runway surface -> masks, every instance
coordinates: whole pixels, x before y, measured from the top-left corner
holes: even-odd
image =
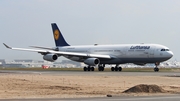
[[[178,72],[92,72],[74,71],[26,71],[8,70],[0,70],[0,75],[5,74],[3,73],[14,74],[35,74],[52,75],[59,75],[70,76],[74,75],[85,76],[120,76],[161,76],[176,77],[180,77],[180,73]],[[171,95],[149,96],[122,96],[104,97],[86,98],[57,98],[37,99],[39,98],[35,99],[0,99],[0,101],[180,101],[180,94],[176,94],[178,95]]]
[[[165,76],[176,77],[180,77],[180,72],[92,72],[76,71],[27,71],[21,70],[23,71],[11,70],[0,70],[0,75],[4,73],[10,73],[25,74],[39,74],[54,75],[73,76],[73,75],[78,76]]]
[[[69,98],[63,99],[61,98],[57,99],[59,98],[43,99],[0,99],[0,101],[179,101],[180,99],[180,95],[169,95],[165,96],[128,96],[112,97],[104,97],[88,98]]]

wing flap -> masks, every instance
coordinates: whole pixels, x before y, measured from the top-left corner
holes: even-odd
[[[50,50],[54,50],[54,48],[47,47],[35,46],[29,46],[33,48],[45,49]]]

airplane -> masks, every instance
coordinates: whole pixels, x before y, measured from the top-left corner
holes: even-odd
[[[98,71],[104,71],[105,65],[108,64],[115,64],[115,67],[111,67],[111,71],[122,71],[122,67],[118,65],[128,63],[133,63],[137,65],[146,65],[147,63],[151,63],[155,64],[154,71],[157,72],[159,71],[158,65],[162,62],[167,60],[173,57],[173,52],[169,50],[169,48],[165,46],[158,44],[143,44],[145,43],[137,44],[126,44],[106,45],[100,45],[96,44],[92,45],[85,45],[71,46],[71,45],[67,43],[58,27],[56,23],[51,23],[54,38],[56,47],[51,48],[47,47],[31,46],[32,48],[29,49],[25,48],[19,48],[11,47],[9,46],[4,43],[5,47],[13,50],[17,50],[26,51],[37,52],[43,55],[43,59],[49,61],[53,62],[57,60],[59,56],[63,56],[68,59],[79,62],[82,62],[88,65],[83,68],[84,71],[94,71],[95,67],[93,66],[98,66]]]

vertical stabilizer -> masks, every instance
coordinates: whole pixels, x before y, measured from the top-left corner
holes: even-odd
[[[55,24],[57,23],[53,23],[51,24],[54,38],[56,46],[70,46],[65,40],[57,25]]]

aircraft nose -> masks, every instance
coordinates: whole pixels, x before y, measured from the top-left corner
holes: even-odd
[[[172,51],[168,51],[168,57],[171,57],[169,58],[173,57],[173,52]]]

